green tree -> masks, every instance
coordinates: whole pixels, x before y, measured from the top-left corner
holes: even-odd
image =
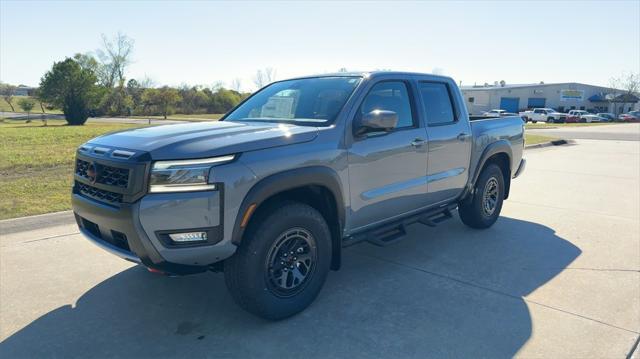
[[[142,97],[146,108],[152,108],[166,119],[168,115],[172,114],[175,110],[175,106],[181,99],[180,93],[176,89],[165,86],[159,89],[146,89]]]
[[[126,87],[126,91],[131,100],[131,112],[136,112],[141,109],[142,105],[142,97],[144,90],[137,80],[131,78],[127,83]]]
[[[206,91],[209,96],[209,100],[208,102],[207,109],[209,113],[225,113],[237,105],[242,100],[242,96],[236,91],[230,90],[223,88],[219,88],[216,92]]]
[[[3,98],[9,105],[11,108],[12,112],[15,112],[14,105],[13,107],[12,101],[13,97],[15,94],[16,86],[8,84],[2,83],[0,83],[0,94]]]
[[[81,125],[85,123],[89,116],[91,110],[96,101],[96,83],[97,79],[94,73],[90,69],[84,68],[76,61],[72,58],[68,58],[60,62],[55,62],[51,70],[46,73],[41,79],[39,95],[42,101],[53,105],[62,109],[68,124],[73,125]]]
[[[179,105],[181,113],[188,114],[196,113],[205,108],[208,100],[208,96],[204,93],[196,86],[190,88],[184,84],[179,90],[180,95],[182,99]]]
[[[29,98],[23,98],[18,101],[19,106],[23,111],[27,113],[27,120],[29,123],[30,119],[30,113],[34,107],[35,105],[35,101]]]

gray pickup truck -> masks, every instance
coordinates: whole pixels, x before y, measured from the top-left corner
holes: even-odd
[[[384,246],[402,239],[407,226],[416,222],[432,226],[450,217],[456,208],[463,223],[474,228],[488,228],[498,219],[504,199],[509,195],[510,181],[523,171],[524,127],[520,117],[470,118],[455,82],[451,78],[416,73],[376,72],[323,75],[274,82],[252,95],[218,121],[148,127],[117,132],[92,139],[78,148],[72,194],[73,208],[80,231],[94,244],[124,259],[145,265],[152,272],[177,275],[223,270],[228,289],[239,306],[259,316],[273,320],[288,317],[306,308],[316,298],[330,270],[340,268],[342,247],[362,241]]]

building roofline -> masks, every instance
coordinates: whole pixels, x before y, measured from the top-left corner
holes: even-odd
[[[460,89],[464,91],[469,91],[492,90],[511,89],[518,88],[541,87],[549,86],[570,85],[578,85],[594,87],[610,90],[622,91],[622,90],[604,86],[594,85],[582,83],[574,82],[564,82],[560,83],[555,83],[533,84],[516,84],[510,85],[508,84],[503,87],[499,85],[481,86],[461,86]]]

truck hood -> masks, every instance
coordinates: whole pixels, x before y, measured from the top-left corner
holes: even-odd
[[[104,135],[90,140],[87,144],[95,146],[103,146],[137,152],[143,151],[149,153],[153,160],[204,158],[237,153],[305,142],[313,140],[317,135],[318,131],[317,127],[261,122],[249,122],[218,121],[214,122],[206,122],[155,126],[122,131]]]

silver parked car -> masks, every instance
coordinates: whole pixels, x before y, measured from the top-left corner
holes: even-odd
[[[616,118],[615,114],[611,113],[597,113],[596,115],[603,119],[601,122],[612,122],[616,120]]]

